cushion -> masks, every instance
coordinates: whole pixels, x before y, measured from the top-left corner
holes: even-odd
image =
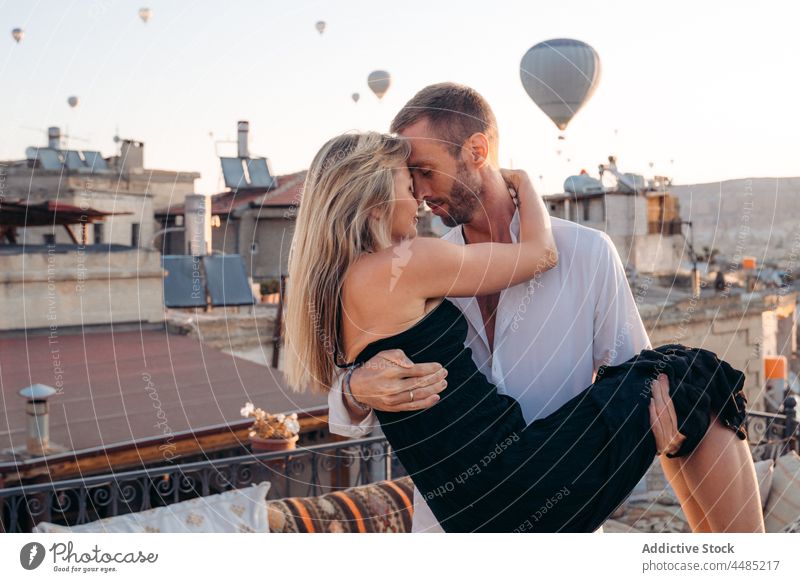
[[[385,481],[326,494],[316,497],[296,497],[267,502],[267,508],[270,531],[277,533],[318,532],[334,533],[367,532],[410,532],[413,512],[413,484],[409,476],[393,481]]]
[[[767,532],[779,532],[800,517],[800,457],[794,450],[782,456],[776,461],[769,498],[765,512],[765,528]]]
[[[140,512],[111,517],[76,526],[68,527],[42,521],[32,529],[33,533],[57,533],[61,532],[82,533],[184,533],[188,532],[207,533],[269,533],[266,505],[266,497],[271,484],[265,481],[246,488],[228,491],[218,494],[193,499]]]

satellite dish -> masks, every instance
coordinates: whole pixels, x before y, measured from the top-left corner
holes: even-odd
[[[574,116],[588,101],[596,89],[600,78],[601,67],[599,57],[592,47],[581,41],[570,39],[553,39],[537,44],[528,50],[522,58],[520,66],[520,74],[523,87],[529,96],[560,130],[564,131]]]
[[[19,28],[14,28],[11,33],[14,40],[18,43],[22,42],[21,41],[24,37],[25,33],[23,29]]]
[[[354,103],[358,103],[358,102],[360,98],[360,94],[357,92],[356,92],[352,94],[351,97],[354,102]]]
[[[152,16],[153,14],[153,10],[147,7],[139,8],[138,15],[139,17],[146,25]]]
[[[326,28],[326,22],[324,21],[317,21],[315,25],[316,29],[319,33],[321,35],[323,34]]]
[[[67,100],[68,105],[72,108],[74,108],[78,105],[79,101],[78,97],[76,96],[69,96]]]
[[[381,70],[376,70],[369,74],[368,79],[368,85],[375,95],[380,99],[385,95],[389,88],[391,83],[391,75],[387,71]]]

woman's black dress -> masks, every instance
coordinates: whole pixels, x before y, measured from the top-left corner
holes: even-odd
[[[526,424],[516,399],[500,394],[473,363],[470,349],[464,346],[468,326],[462,312],[446,299],[414,326],[396,335],[370,343],[353,362],[361,364],[382,350],[400,348],[413,362],[438,362],[448,369],[447,386],[436,405],[421,411],[394,413],[375,411],[383,430],[398,457],[446,532],[591,532],[599,528],[630,493],[652,463],[656,450],[649,419],[650,384],[660,372],[667,375],[681,433],[688,437],[674,457],[691,453],[707,431],[712,413],[719,413],[720,420],[743,440],[747,438],[744,426],[746,400],[742,391],[744,375],[708,351],[671,344],[644,351],[621,365],[600,367],[595,382],[548,417]]]

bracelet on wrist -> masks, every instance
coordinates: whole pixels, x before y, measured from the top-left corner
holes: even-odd
[[[352,374],[359,365],[355,364],[348,368],[343,381],[343,391],[348,401],[358,410],[364,413],[368,413],[371,411],[371,407],[363,404],[356,399],[352,392],[350,382]]]

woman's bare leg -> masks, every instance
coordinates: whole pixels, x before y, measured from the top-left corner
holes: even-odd
[[[712,532],[764,532],[764,523],[755,468],[747,442],[738,438],[735,433],[713,418],[706,434],[692,453],[686,457],[667,460],[679,462],[679,473],[685,484],[684,494],[688,492],[691,502],[686,497],[681,499],[682,506],[685,498],[699,527],[706,521]],[[693,509],[692,502],[696,503],[704,519]],[[675,466],[670,464],[670,470]]]
[[[694,533],[708,533],[712,532],[711,527],[701,506],[692,495],[682,471],[682,459],[678,458],[669,458],[662,454],[660,458],[663,470],[678,498],[691,530]]]

